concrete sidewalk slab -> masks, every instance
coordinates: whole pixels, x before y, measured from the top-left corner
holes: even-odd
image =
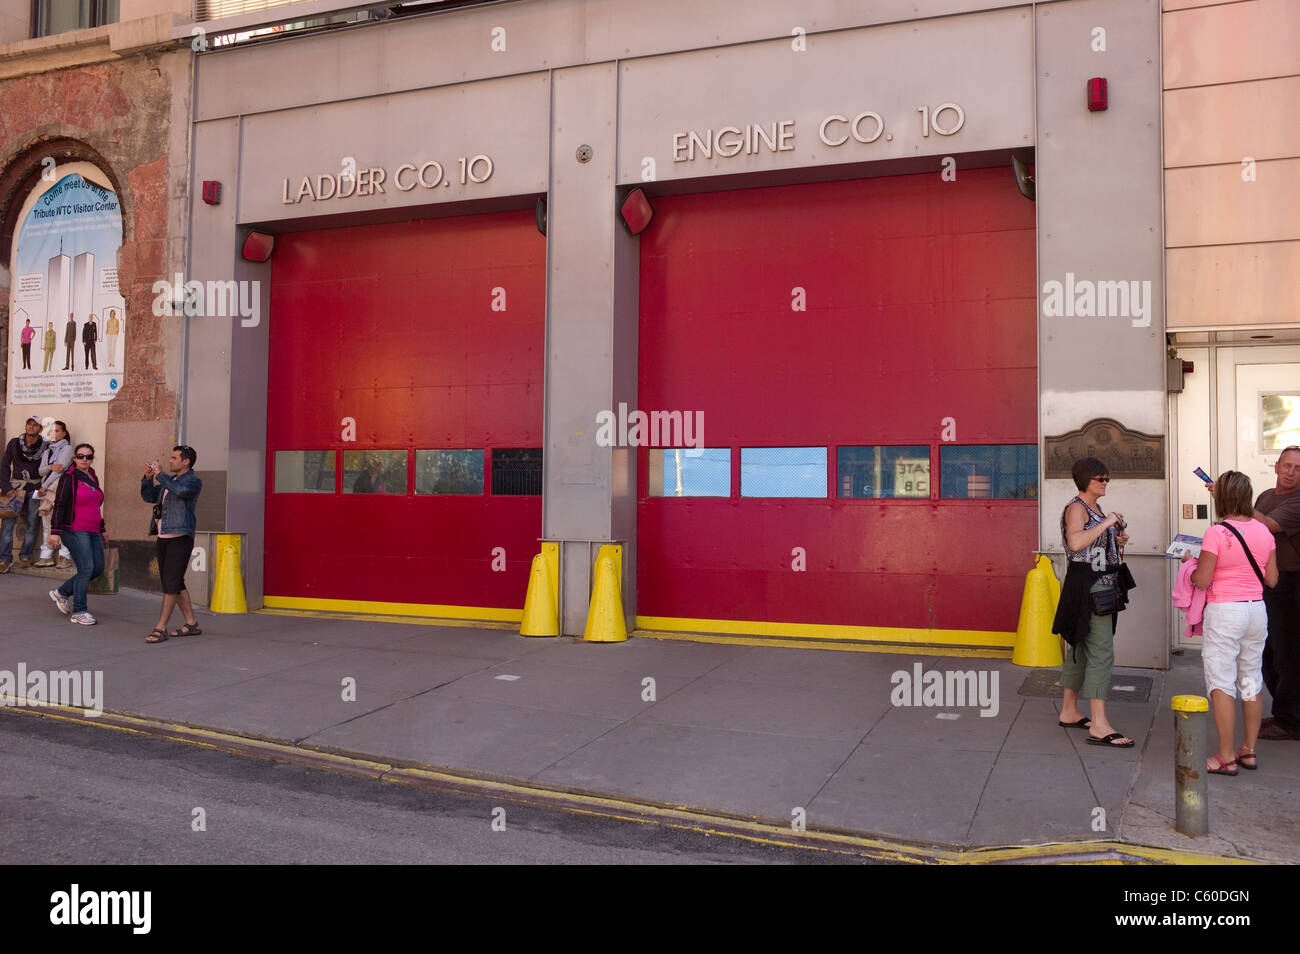
[[[959,845],[967,844],[970,825],[996,759],[994,752],[958,750],[919,750],[909,746],[864,743],[856,747],[846,762],[837,770],[809,805],[809,825],[889,834],[911,840]]]
[[[319,730],[306,739],[311,744],[350,752],[379,754],[481,775],[506,778],[530,778],[618,724],[616,720],[489,702],[463,696],[427,693],[394,703],[369,715]]]
[[[133,591],[90,599],[100,626],[75,627],[47,599],[47,581],[7,575],[0,582],[0,669],[99,669],[104,673],[104,708],[138,716],[477,775],[660,802],[787,823],[803,807],[809,829],[832,828],[909,841],[971,846],[1110,840],[1300,862],[1300,826],[1292,810],[1300,793],[1300,743],[1260,743],[1260,771],[1209,780],[1213,836],[1193,840],[1173,833],[1173,718],[1167,705],[1173,692],[1203,692],[1197,656],[1177,656],[1170,673],[1121,670],[1121,682],[1153,679],[1149,701],[1111,700],[1109,717],[1138,743],[1127,751],[1086,745],[1086,731],[1058,728],[1059,696],[1020,694],[1030,671],[1001,659],[850,652],[636,638],[623,644],[595,645],[567,639],[527,639],[500,628],[367,619],[200,614],[204,635],[150,646],[142,638],[157,618],[158,597]],[[982,717],[977,699],[960,706],[895,706],[892,697],[894,672],[913,674],[918,663],[924,671],[998,673],[997,713]],[[343,679],[356,679],[356,702],[343,699]],[[1092,827],[1096,808],[1105,809],[1106,831]],[[647,676],[655,681],[653,702],[645,696]]]
[[[852,742],[746,732],[709,727],[650,723],[641,720],[619,726],[532,777],[547,784],[630,794],[641,798],[756,817],[790,821],[793,808],[807,806],[827,779],[834,774],[855,746]]]

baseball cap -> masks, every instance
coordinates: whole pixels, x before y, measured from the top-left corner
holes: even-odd
[[[39,425],[43,425],[42,420],[34,415],[32,415],[27,418],[25,423],[35,422]]]

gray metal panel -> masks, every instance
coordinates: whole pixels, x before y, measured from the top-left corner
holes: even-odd
[[[796,6],[785,0],[661,0],[655,3],[634,3],[621,0],[540,0],[453,11],[426,17],[365,24],[313,36],[296,36],[208,52],[197,57],[201,94],[196,100],[196,121],[571,66],[779,38],[790,45],[795,28],[814,33],[996,8],[1025,6],[1023,0],[873,0],[872,4],[825,0],[805,0]]]
[[[550,77],[545,73],[251,116],[244,119],[238,211],[239,222],[268,222],[276,219],[395,208],[544,192],[546,188]],[[418,172],[430,160],[442,165],[425,167],[423,183]],[[480,154],[491,159],[491,169],[479,159]]]
[[[1036,7],[1038,281],[1040,304],[1040,434],[1061,434],[1097,417],[1111,417],[1145,433],[1166,434],[1166,411],[1163,295],[1160,16],[1158,0],[1073,0]],[[1169,604],[1160,557],[1169,539],[1165,481],[1129,480],[1112,483],[1102,505],[1123,512],[1130,527],[1129,558],[1141,589],[1121,619],[1115,662],[1123,666],[1166,665]],[[1148,314],[1111,317],[1048,317],[1044,312],[1047,282],[1067,283],[1069,274],[1077,282],[1137,281],[1139,290],[1149,288]],[[1059,547],[1059,510],[1074,491],[1070,481],[1043,481],[1040,539],[1052,548]],[[1108,78],[1109,109],[1091,113],[1086,106],[1086,82],[1095,75]],[[1093,30],[1105,29],[1107,52],[1092,51]]]
[[[236,248],[235,210],[239,149],[239,127],[235,120],[200,125],[194,130],[193,163],[190,194],[190,268],[187,277],[203,281],[231,279]],[[224,471],[228,464],[229,405],[232,382],[230,354],[232,326],[237,325],[231,318],[170,318],[188,323],[186,382],[183,394],[183,419],[182,438],[198,450],[204,470]],[[199,199],[203,180],[221,181],[224,193],[221,204],[209,207]],[[259,415],[265,417],[265,407]]]
[[[795,51],[789,38],[621,63],[619,183],[642,182],[648,160],[653,160],[656,180],[935,155],[1033,145],[1032,22],[1026,9],[989,12],[928,22],[920,26],[905,23],[808,37],[806,51]],[[720,155],[710,137],[724,135],[730,156]],[[934,113],[948,103],[954,104],[926,125],[920,106]],[[854,119],[869,111],[880,117],[866,116],[856,125],[861,143],[849,133]],[[769,133],[766,143],[751,128],[754,124]],[[708,144],[707,152],[691,139],[691,132]]]
[[[235,277],[241,281],[257,282],[262,319],[255,327],[234,326],[231,347],[232,374],[229,398],[230,416],[226,530],[246,532],[243,556],[244,562],[246,597],[250,610],[262,606],[265,539],[266,452],[269,334],[271,321],[270,310],[271,263],[255,264],[239,259],[235,264]]]
[[[610,449],[596,446],[596,413],[614,407],[613,366],[614,247],[616,240],[616,197],[614,188],[616,73],[612,64],[558,71],[554,77],[554,127],[552,145],[552,174],[548,210],[546,438],[543,536],[548,539],[607,539],[610,532]],[[583,164],[574,157],[580,145],[592,147],[592,160]]]
[[[618,479],[612,479],[613,450],[595,444],[597,412],[613,409],[619,399],[636,399],[636,297],[622,287],[616,300],[616,287],[630,275],[634,289],[638,243],[619,223],[614,177],[616,146],[617,71],[612,63],[554,73],[551,179],[548,212],[547,354],[544,504],[544,537],[565,540],[609,540],[613,534],[613,487],[621,489],[620,526],[634,530],[635,515],[627,500],[636,490],[626,453],[621,455]],[[562,563],[564,633],[581,632],[590,592],[589,558],[571,556],[566,545]],[[576,155],[580,146],[591,147],[591,161],[580,162]]]

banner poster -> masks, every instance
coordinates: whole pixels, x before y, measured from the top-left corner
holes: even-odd
[[[119,292],[116,263],[122,234],[121,210],[115,191],[71,173],[42,191],[20,224],[17,238],[10,307],[9,402],[27,404],[109,401],[123,384],[126,324],[124,302]]]

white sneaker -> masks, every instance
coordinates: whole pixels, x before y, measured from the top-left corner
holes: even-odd
[[[66,615],[70,614],[70,598],[63,597],[57,589],[49,591],[49,595],[56,605],[60,612]]]
[[[72,614],[70,618],[72,622],[83,625],[95,625],[97,621],[89,612],[84,612]]]

